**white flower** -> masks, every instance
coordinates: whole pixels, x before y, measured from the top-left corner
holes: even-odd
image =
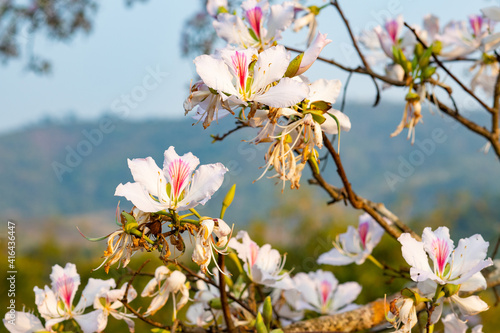
[[[80,282],[80,277],[76,270],[76,266],[71,263],[67,263],[64,269],[58,265],[53,266],[51,275],[52,289],[47,286],[43,290],[37,287],[33,288],[36,296],[35,302],[41,315],[46,321],[45,327],[48,331],[53,325],[69,319],[73,319],[77,322],[84,333],[91,333],[97,331],[98,327],[98,323],[97,319],[101,312],[99,309],[83,315],[83,313],[87,307],[93,305],[96,295],[103,289],[109,289],[115,287],[115,283],[114,279],[104,280],[90,278],[87,285],[83,291],[80,300],[77,305],[73,308],[73,301]]]
[[[287,273],[281,275],[285,261],[281,256],[277,250],[271,248],[271,245],[267,244],[260,247],[251,239],[246,231],[239,231],[237,236],[232,238],[229,242],[229,247],[235,249],[239,257],[244,263],[244,269],[249,277],[253,282],[274,288],[287,289],[292,287],[290,278]],[[241,239],[241,243],[237,241]]]
[[[197,72],[206,86],[216,91],[223,101],[230,102],[234,105],[242,105],[247,106],[248,102],[257,102],[272,107],[290,107],[301,101],[307,96],[308,90],[306,85],[298,81],[283,77],[288,67],[290,55],[283,46],[279,45],[268,49],[259,54],[257,50],[252,48],[244,50],[221,50],[218,56],[208,55],[201,55],[194,60]]]
[[[484,241],[481,235],[477,234],[465,239],[461,239],[456,249],[454,249],[453,241],[450,239],[448,227],[440,227],[433,232],[429,226],[423,230],[422,242],[416,241],[408,232],[401,235],[398,240],[402,245],[402,253],[404,258],[411,267],[410,272],[412,280],[419,282],[429,279],[441,285],[448,284],[461,285],[461,290],[473,291],[486,288],[486,281],[480,272],[484,268],[493,265],[491,258],[485,259],[489,243]],[[429,258],[432,263],[432,269],[429,263]]]
[[[11,333],[27,333],[44,332],[48,332],[43,326],[39,318],[32,314],[27,312],[15,311],[15,313],[9,312],[6,313],[3,322],[7,330]]]
[[[350,225],[346,233],[338,235],[333,249],[321,255],[318,259],[318,263],[322,264],[337,265],[346,265],[354,262],[360,266],[372,252],[374,248],[379,242],[384,233],[384,229],[369,215],[366,213],[359,217],[359,224],[357,230]]]
[[[361,292],[361,286],[356,282],[347,282],[340,285],[332,272],[318,270],[315,272],[303,273],[299,273],[293,277],[294,288],[290,292],[297,291],[301,296],[293,302],[293,299],[288,298],[289,302],[295,310],[309,310],[317,312],[323,315],[329,315],[354,309],[358,306],[352,303]],[[285,291],[285,297],[288,294]]]
[[[390,303],[389,311],[386,315],[387,321],[391,323],[397,330],[397,332],[406,333],[411,333],[412,326],[415,326],[418,321],[414,300],[411,298],[402,297],[398,297]]]
[[[156,212],[171,209],[181,211],[190,209],[200,204],[204,205],[211,197],[214,192],[222,185],[224,174],[229,170],[220,163],[199,166],[201,167],[193,173],[194,169],[199,165],[199,159],[191,153],[187,153],[180,157],[176,152],[172,145],[164,154],[165,158],[163,166],[163,170],[159,168],[152,158],[127,160],[135,183],[119,184],[114,195],[119,196],[124,196],[143,212]]]
[[[201,222],[198,233],[195,238],[195,246],[192,257],[192,260],[199,265],[203,273],[211,273],[207,268],[213,258],[216,265],[217,265],[213,252],[214,250],[221,254],[226,254],[225,248],[226,249],[230,235],[232,231],[230,227],[221,219],[208,219]],[[214,240],[212,233],[217,237],[217,241]],[[217,266],[219,270],[221,269]]]
[[[307,45],[311,44],[317,29],[318,24],[316,17],[319,13],[320,9],[316,6],[306,7],[299,3],[295,3],[295,12],[298,13],[303,11],[305,13],[299,18],[295,18],[293,25],[293,29],[296,33],[306,26],[308,27]]]
[[[177,311],[183,307],[187,303],[189,296],[188,288],[186,285],[186,277],[181,271],[171,271],[165,266],[159,266],[155,272],[155,276],[146,286],[141,294],[142,297],[154,297],[144,316],[148,316],[153,314],[165,305],[170,295],[172,295],[174,310],[174,319],[176,316]],[[175,293],[181,292],[181,299],[177,302]]]
[[[126,283],[119,289],[108,290],[102,289],[96,296],[94,303],[94,308],[102,311],[98,319],[99,326],[98,331],[101,332],[106,328],[109,314],[117,320],[123,320],[128,326],[130,332],[134,332],[135,322],[131,319],[137,317],[131,313],[127,313],[125,309],[121,310],[124,306],[121,301],[123,298],[128,284]],[[128,290],[127,301],[129,303],[137,297],[137,293],[131,285]]]
[[[256,0],[247,0],[242,3],[243,14],[245,22],[238,16],[226,13],[219,14],[213,24],[218,36],[230,44],[245,48],[254,47],[264,49],[272,45],[273,42],[281,39],[281,32],[291,25],[294,15],[294,5],[288,2],[269,6],[267,0],[258,1]]]

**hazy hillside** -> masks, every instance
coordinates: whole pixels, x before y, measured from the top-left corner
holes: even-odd
[[[244,223],[254,216],[265,217],[272,205],[270,198],[281,191],[281,186],[274,186],[275,180],[264,179],[252,184],[260,174],[266,145],[255,146],[241,141],[251,139],[255,132],[248,130],[237,131],[222,142],[211,144],[210,133],[223,133],[231,128],[232,120],[228,117],[204,131],[200,124],[193,126],[191,119],[132,122],[107,115],[94,122],[47,122],[0,136],[0,210],[5,218],[22,218],[80,214],[106,210],[112,211],[120,199],[113,196],[116,185],[132,180],[126,160],[130,158],[152,156],[160,166],[163,160],[163,151],[171,145],[175,146],[178,153],[191,151],[200,158],[202,164],[220,161],[230,169],[222,190],[211,202],[213,215],[220,210],[221,197],[233,182],[238,184],[238,196],[233,206]],[[477,151],[485,144],[478,136],[467,132],[436,114],[432,115],[424,110],[424,124],[417,127],[417,142],[413,147],[406,139],[406,131],[396,138],[388,137],[400,121],[403,108],[391,105],[381,106],[375,109],[368,106],[350,106],[346,111],[352,122],[352,131],[341,136],[341,153],[346,169],[355,189],[368,198],[405,207],[407,216],[421,215],[433,207],[435,196],[464,190],[474,198],[500,194],[500,165],[492,153],[485,155]],[[307,173],[303,178],[303,187],[307,187]],[[333,163],[329,161],[326,167],[332,167]],[[123,207],[127,205],[122,198]]]

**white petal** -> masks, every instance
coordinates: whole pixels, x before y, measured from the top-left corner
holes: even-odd
[[[251,36],[247,28],[243,22],[240,17],[226,13],[222,13],[217,16],[217,20],[213,21],[213,26],[218,36],[226,41],[230,44],[240,45],[244,47],[249,47],[253,43],[257,43]]]
[[[202,55],[195,58],[194,63],[195,63],[197,72],[205,84],[209,87],[215,90],[227,93],[231,95],[236,95],[237,92],[232,82],[233,77],[229,71],[227,66],[222,59],[217,59],[212,56],[208,55]]]
[[[208,0],[207,3],[206,7],[207,11],[212,17],[216,17],[218,13],[220,7],[226,8],[228,7],[228,3],[227,0]]]
[[[450,279],[459,278],[458,280],[450,281],[451,283],[460,284],[466,281],[475,274],[484,268],[492,265],[494,263],[489,259],[485,260],[487,253],[489,243],[484,241],[481,235],[477,234],[468,238],[460,240],[458,245],[453,254],[453,264]]]
[[[228,170],[225,166],[220,163],[203,165],[194,173],[190,187],[186,196],[179,204],[179,210],[184,210],[195,207],[196,205],[200,204],[204,205],[219,188],[223,184],[224,175]]]
[[[335,248],[334,248],[329,251],[320,255],[317,261],[319,265],[320,264],[326,264],[336,266],[347,265],[354,262],[356,258],[357,257],[351,256],[347,256],[343,255]]]
[[[404,233],[397,239],[402,245],[402,254],[407,263],[412,266],[410,272],[412,280],[419,282],[427,279],[434,275],[430,268],[427,255],[424,250],[423,243],[417,241],[408,233]]]
[[[275,40],[280,37],[280,32],[288,28],[291,24],[293,20],[294,16],[294,7],[292,3],[286,2],[285,3],[273,5],[271,6],[270,13],[267,23],[267,40],[272,38]]]
[[[309,98],[308,98],[311,102],[320,101],[324,101],[334,104],[340,92],[341,86],[340,80],[333,80],[319,79],[310,84],[310,89]]]
[[[462,314],[469,316],[478,314],[480,312],[486,311],[489,307],[487,303],[482,300],[477,296],[470,296],[465,298],[461,298],[457,295],[452,295],[451,299],[459,308]]]
[[[332,117],[328,114],[334,115],[339,122],[341,132],[342,131],[347,132],[351,129],[351,123],[349,117],[342,112],[334,109],[330,109],[324,116],[326,121],[321,125],[321,130],[327,134],[338,134],[338,128],[337,121]]]
[[[29,333],[41,331],[46,331],[42,324],[39,318],[34,315],[30,313],[17,311],[13,315],[10,311],[5,314],[3,321],[5,326],[10,333]],[[12,320],[15,324],[11,324]]]
[[[75,308],[75,313],[93,304],[97,294],[104,291],[108,291],[116,286],[114,279],[103,280],[99,279],[90,278],[86,286],[82,292],[79,303]]]
[[[272,107],[280,108],[283,107],[289,107],[293,106],[308,96],[309,88],[305,84],[289,78],[283,78],[277,85],[270,88],[264,94],[255,96],[253,100]]]
[[[74,316],[74,318],[77,322],[84,333],[93,333],[97,331],[99,327],[99,323],[98,319],[102,312],[102,310],[96,310],[89,313],[77,316]]]
[[[460,285],[460,291],[467,291],[474,292],[472,291],[482,290],[486,289],[487,285],[487,284],[486,280],[481,272],[477,272],[477,273],[473,275],[468,279]]]
[[[164,178],[163,172],[162,171],[151,157],[148,157],[144,159],[134,159],[132,160],[128,159],[128,165],[131,171],[133,178],[136,182],[141,184],[146,190],[146,191],[155,196],[158,196],[158,183],[159,177]]]
[[[160,293],[155,297],[153,299],[147,310],[144,314],[144,316],[148,316],[153,314],[165,305],[170,295],[170,292],[163,292],[165,293]]]
[[[496,6],[492,6],[490,7],[482,8],[481,11],[486,18],[496,21],[500,21],[500,7]]]
[[[141,184],[137,183],[131,183],[129,182],[124,185],[120,183],[117,187],[114,196],[124,196],[127,200],[131,201],[134,205],[142,211],[151,213],[153,212],[157,212],[169,207],[169,204],[162,204],[152,199],[148,192],[145,191]],[[167,198],[161,198],[165,200],[169,198]]]
[[[356,282],[345,282],[347,283],[340,284],[337,288],[333,297],[333,301],[330,307],[332,310],[336,311],[353,302],[357,298],[361,291],[362,287]]]
[[[259,56],[254,68],[254,78],[251,89],[255,92],[266,87],[268,85],[282,78],[288,67],[289,63],[290,55],[282,45],[278,45],[267,49],[259,54]]]
[[[37,305],[39,313],[46,319],[50,319],[52,317],[56,317],[60,315],[64,315],[63,313],[59,314],[60,310],[59,310],[56,297],[53,291],[47,286],[43,290],[35,286],[33,290],[34,290],[35,294],[35,304]]]
[[[453,314],[448,314],[447,316],[442,319],[442,321],[444,325],[444,332],[447,333],[464,333],[466,332],[468,327],[465,321],[463,321],[458,318]]]

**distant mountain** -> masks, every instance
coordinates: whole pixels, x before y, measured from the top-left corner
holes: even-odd
[[[273,203],[272,197],[281,191],[281,185],[275,186],[275,180],[264,179],[251,183],[262,173],[263,157],[268,145],[261,144],[257,146],[241,141],[252,139],[256,132],[250,129],[244,129],[230,135],[222,142],[211,143],[210,133],[224,133],[231,129],[233,121],[228,117],[204,130],[200,124],[193,126],[191,119],[134,121],[121,119],[111,115],[106,115],[95,121],[45,122],[0,136],[0,209],[2,217],[27,219],[34,217],[80,214],[113,209],[120,199],[124,208],[130,207],[124,199],[112,196],[117,185],[132,180],[126,159],[151,156],[161,165],[163,161],[163,151],[173,144],[180,155],[191,150],[203,164],[221,162],[230,169],[222,188],[209,203],[205,214],[217,214],[224,194],[233,183],[237,183],[237,197],[232,208],[244,222],[255,216],[265,217]],[[408,202],[406,214],[414,216],[434,208],[436,196],[465,191],[478,198],[486,194],[496,195],[500,193],[500,164],[494,154],[485,155],[477,151],[484,145],[484,140],[436,114],[424,113],[424,124],[419,124],[416,129],[417,142],[412,146],[406,139],[406,131],[394,138],[389,137],[401,119],[403,106],[385,105],[374,109],[369,106],[351,104],[346,111],[352,121],[352,131],[341,135],[341,154],[349,177],[355,189],[363,196],[392,205]],[[332,161],[320,163],[330,169],[327,178],[338,184]],[[302,186],[307,188],[307,172],[303,177]],[[318,199],[325,203],[325,196],[319,194]],[[477,113],[478,120],[483,117]]]

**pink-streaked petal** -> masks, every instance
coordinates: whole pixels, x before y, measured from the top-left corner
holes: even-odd
[[[10,316],[12,315],[11,312],[7,312],[4,317],[3,322],[7,330],[11,333],[30,333],[34,332],[45,331],[45,329],[42,324],[39,318],[30,313],[17,311],[15,313],[15,324],[11,324],[10,322],[12,319]]]
[[[329,115],[330,114],[336,117],[339,122],[340,128],[341,131],[348,132],[351,127],[351,123],[349,117],[344,113],[338,110],[331,109],[324,115],[325,121],[321,126],[322,131],[328,134],[338,134],[338,127],[337,122],[334,118]]]
[[[238,94],[232,82],[232,76],[227,66],[222,59],[217,59],[210,55],[202,55],[197,57],[194,61],[196,68],[196,70],[200,77],[207,86],[217,91],[224,92],[233,95]]]
[[[93,333],[97,331],[99,327],[99,322],[98,320],[102,312],[102,310],[96,310],[89,313],[81,315],[74,316],[74,318],[77,322],[84,333]]]
[[[81,295],[80,300],[77,306],[75,307],[75,311],[77,312],[82,310],[89,306],[93,305],[96,297],[99,293],[104,291],[108,291],[116,286],[114,279],[103,280],[99,279],[90,278]]]
[[[171,163],[180,158],[181,159],[188,165],[192,173],[192,171],[194,171],[199,164],[200,163],[199,159],[190,152],[184,154],[184,155],[180,156],[176,153],[175,149],[172,145],[164,152],[164,156],[163,171],[167,171]]]
[[[219,188],[223,184],[224,175],[228,170],[225,166],[220,163],[203,165],[194,173],[191,184],[185,197],[179,204],[179,210],[186,210],[194,207],[199,204],[204,205]]]
[[[451,300],[458,306],[460,310],[463,315],[470,316],[475,315],[481,312],[488,310],[489,307],[487,303],[482,300],[477,296],[470,296],[465,298],[461,298],[457,295],[451,296]]]
[[[425,280],[430,277],[434,275],[429,265],[427,255],[424,249],[423,243],[415,240],[411,235],[407,233],[403,233],[397,240],[402,244],[402,254],[407,263],[412,266],[410,272],[412,280],[417,282]]]
[[[75,295],[79,285],[80,285],[80,277],[76,269],[76,265],[72,263],[67,263],[64,269],[58,265],[54,265],[52,268],[52,272],[50,276],[52,284],[52,289],[56,295],[56,297],[60,298],[66,305],[68,309],[70,309]]]
[[[141,184],[145,188],[147,192],[157,197],[158,195],[158,184],[159,178],[165,178],[162,171],[151,157],[148,157],[144,159],[134,159],[132,160],[128,159],[128,165],[131,171],[134,181]]]
[[[168,203],[160,203],[154,200],[144,189],[141,184],[137,183],[127,183],[125,184],[119,184],[115,192],[114,196],[122,196],[131,202],[139,209],[144,212],[149,213],[157,212],[165,209],[169,207],[169,198],[161,198]]]
[[[282,45],[278,45],[267,49],[259,54],[257,62],[255,64],[253,81],[251,89],[255,92],[266,87],[268,85],[282,78],[288,68],[290,55]]]
[[[279,108],[286,107],[290,107],[300,102],[307,97],[309,92],[309,88],[305,84],[289,78],[283,78],[277,85],[270,88],[264,94],[255,96],[254,101],[273,107]]]
[[[433,232],[430,227],[424,229],[422,236],[422,241],[424,245],[425,250],[433,262],[433,266],[434,272],[438,275],[442,275],[445,269],[445,267],[452,252],[454,247],[453,242],[450,238],[449,231],[448,227],[439,227]]]

